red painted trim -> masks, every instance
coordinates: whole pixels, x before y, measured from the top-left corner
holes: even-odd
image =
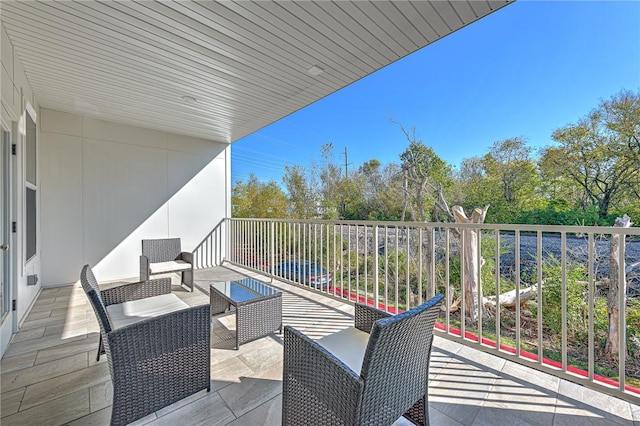
[[[600,382],[615,387],[619,387],[619,382],[609,378],[595,374],[594,375],[594,381]],[[569,365],[567,367],[567,371],[586,378],[588,377],[588,371]],[[562,369],[562,365],[560,362],[544,357],[543,356],[542,363],[551,367]],[[520,355],[525,358],[529,359],[533,361],[538,361],[538,355],[525,351],[520,350]],[[500,349],[509,353],[515,354],[516,352],[515,348],[501,343],[500,345]],[[493,340],[482,337],[482,343],[488,346],[495,348],[497,343]],[[640,395],[640,388],[637,388],[630,385],[625,385],[625,390],[636,394]],[[476,342],[479,341],[477,335],[465,331],[465,338],[469,339]],[[459,336],[461,335],[461,331],[454,327],[449,327],[449,333]],[[446,326],[440,323],[436,323],[435,327],[440,330],[446,332]]]

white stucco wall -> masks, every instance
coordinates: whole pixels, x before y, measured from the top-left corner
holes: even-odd
[[[229,145],[115,123],[42,108],[40,112],[41,185],[42,273],[43,286],[54,286],[77,282],[82,265],[90,263],[99,281],[138,277],[141,240],[147,238],[181,237],[184,251],[192,251],[223,217],[228,216],[230,191],[229,172]]]
[[[17,222],[17,232],[11,235],[10,248],[12,281],[15,285],[15,290],[10,298],[17,300],[17,322],[22,323],[41,288],[42,280],[33,286],[26,286],[26,275],[36,274],[40,277],[41,246],[40,241],[40,223],[36,225],[38,242],[35,256],[28,261],[25,260],[25,222],[24,199],[25,187],[24,164],[24,155],[25,109],[28,104],[37,113],[39,107],[27,76],[4,27],[0,23],[0,105],[0,120],[12,133],[12,142],[17,146],[17,155],[11,158],[12,177],[11,182],[13,197],[11,201],[11,221]],[[36,129],[36,138],[39,144],[40,117],[35,117]],[[42,177],[39,173],[36,178],[38,187],[37,197],[40,197],[40,186]],[[40,163],[40,153],[38,148],[37,156]],[[3,339],[3,346],[7,339]]]

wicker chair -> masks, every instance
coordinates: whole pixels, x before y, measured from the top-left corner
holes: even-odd
[[[416,424],[428,425],[428,372],[434,325],[440,309],[443,295],[437,295],[422,305],[401,314],[394,316],[364,305],[356,304],[355,327],[347,329],[314,341],[290,326],[285,327],[284,338],[283,404],[282,425],[368,425],[375,426],[390,425],[403,415]]]
[[[181,242],[180,238],[170,238],[166,239],[158,239],[142,240],[142,253],[140,257],[140,280],[145,281],[150,279],[151,275],[177,272],[181,273],[181,283],[189,287],[193,292],[193,254],[189,252],[183,252],[181,249]]]
[[[204,389],[210,390],[210,305],[190,307],[171,292],[171,278],[164,278],[124,285],[100,291],[90,265],[85,265],[81,272],[81,283],[97,316],[101,336],[98,360],[102,351],[106,352],[113,388],[111,425],[125,425],[197,392]]]

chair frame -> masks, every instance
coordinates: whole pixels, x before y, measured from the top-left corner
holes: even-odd
[[[140,280],[143,281],[149,280],[152,274],[150,267],[151,263],[163,262],[177,260],[181,260],[190,264],[192,268],[185,270],[166,271],[157,274],[162,274],[179,272],[181,275],[181,283],[188,287],[193,293],[193,263],[193,254],[189,252],[185,252],[181,250],[181,238],[167,238],[165,239],[150,239],[142,240],[142,246],[140,258]]]
[[[317,342],[290,326],[285,326],[284,337],[283,404],[282,425],[392,425],[401,415],[418,425],[428,425],[428,373],[434,326],[443,299],[442,295],[437,295],[424,304],[398,315],[393,315],[362,304],[355,304],[355,328],[370,334],[360,374],[355,372]]]
[[[81,273],[81,282],[99,322],[101,338],[98,359],[102,350],[106,355],[113,386],[111,425],[116,426],[125,425],[204,389],[210,392],[210,328],[211,318],[209,305],[194,306],[137,322],[113,330],[106,312],[106,306],[171,292],[171,278],[162,278],[115,287],[101,291],[89,266],[85,264]]]

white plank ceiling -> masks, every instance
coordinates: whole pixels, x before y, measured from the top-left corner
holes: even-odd
[[[230,143],[263,127],[507,5],[512,0],[392,1],[97,1],[1,1],[0,16],[40,104],[44,107],[154,129]],[[321,69],[319,76],[308,71],[314,67]]]

